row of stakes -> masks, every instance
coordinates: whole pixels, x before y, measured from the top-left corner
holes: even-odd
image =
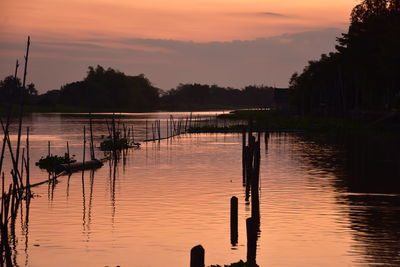
[[[260,131],[257,135],[257,139],[253,136],[252,129],[252,122],[249,120],[248,139],[246,146],[246,131],[242,132],[243,140],[243,152],[242,156],[243,166],[243,184],[246,194],[245,198],[247,202],[251,196],[251,217],[246,219],[247,251],[247,266],[256,266],[256,253],[258,234],[260,230],[260,209],[259,198],[260,164]],[[230,201],[230,224],[231,244],[235,246],[238,242],[238,198],[234,195]],[[190,256],[190,267],[205,267],[205,250],[200,244],[191,249]],[[267,145],[269,134],[265,132],[265,141]]]

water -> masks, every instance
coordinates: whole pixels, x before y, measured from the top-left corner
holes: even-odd
[[[94,172],[77,173],[59,178],[59,182],[53,186],[44,185],[34,188],[33,192],[39,196],[31,200],[28,217],[24,209],[17,219],[16,263],[20,266],[135,266],[145,267],[189,266],[189,251],[194,245],[202,244],[206,252],[206,265],[231,263],[246,258],[246,238],[245,219],[251,215],[250,206],[246,204],[241,174],[241,136],[237,134],[187,134],[168,140],[145,144],[138,150],[130,150],[118,164],[108,163]],[[322,138],[298,134],[272,134],[267,144],[262,144],[261,159],[261,190],[260,194],[261,228],[257,251],[257,263],[261,266],[356,266],[399,265],[400,239],[400,221],[398,214],[400,207],[399,171],[397,146],[383,148],[383,144],[358,137]],[[51,140],[52,154],[64,154],[66,141],[70,141],[70,149],[79,161],[82,157],[82,127],[88,122],[85,115],[35,114],[24,120],[32,129],[31,143],[32,163],[47,153],[47,141]],[[134,124],[138,140],[144,139],[144,120],[167,119],[170,113],[150,113],[146,114],[125,114],[121,120],[128,124]],[[239,241],[236,247],[230,244],[229,208],[231,196],[239,197]],[[106,133],[104,119],[110,115],[93,115],[95,137]],[[32,180],[39,181],[46,179],[48,175],[32,165]],[[216,112],[200,114],[207,117]],[[173,114],[175,118],[188,114]],[[101,157],[103,153],[96,151],[97,156]]]

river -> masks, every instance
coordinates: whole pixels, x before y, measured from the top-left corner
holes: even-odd
[[[32,189],[35,196],[30,202],[28,213],[25,206],[17,217],[14,251],[15,262],[20,266],[133,266],[142,267],[189,266],[190,249],[200,243],[205,249],[206,265],[231,263],[246,259],[246,230],[245,221],[251,214],[251,207],[245,200],[245,193],[242,184],[242,153],[241,134],[183,134],[167,140],[143,143],[140,149],[131,149],[115,165],[108,160],[101,169],[60,177],[54,185],[45,184]],[[260,202],[261,222],[257,248],[257,263],[261,266],[400,266],[400,188],[398,180],[400,171],[398,144],[369,137],[350,136],[330,137],[296,133],[272,133],[266,144],[262,134],[261,159]],[[88,114],[37,114],[24,117],[24,127],[30,126],[31,174],[32,183],[47,179],[47,174],[33,164],[42,156],[47,155],[49,140],[51,145],[51,153],[61,155],[66,152],[66,141],[78,161],[82,159],[83,125],[88,126]],[[145,123],[161,119],[163,127],[171,114],[176,118],[189,116],[188,113],[159,113],[118,114],[122,124],[134,126],[136,141],[145,140]],[[230,243],[230,199],[233,195],[239,198],[239,231],[238,244],[234,246]],[[101,136],[107,133],[106,119],[111,120],[111,114],[93,114],[93,129],[97,146]],[[199,112],[192,116],[213,116],[217,112]],[[16,125],[12,129],[12,139],[15,143]],[[103,157],[102,151],[96,151],[96,157]],[[10,169],[10,163],[6,160],[5,169]]]

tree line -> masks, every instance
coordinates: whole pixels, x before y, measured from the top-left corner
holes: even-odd
[[[25,99],[29,102],[34,102],[38,94],[38,92],[33,83],[28,84],[25,89],[22,85],[21,80],[17,77],[11,75],[6,77],[0,81],[0,103],[20,103],[21,99]]]
[[[21,87],[20,79],[9,76],[0,82],[0,103],[19,103],[20,99],[19,93],[23,91],[25,103],[40,107],[51,107],[55,110],[65,107],[72,107],[79,111],[143,111],[159,109],[177,110],[190,109],[202,109],[224,107],[270,107],[273,102],[275,88],[263,86],[248,86],[243,89],[226,88],[215,85],[195,84],[180,84],[175,88],[165,92],[156,87],[142,74],[135,76],[130,76],[111,68],[106,69],[101,66],[88,68],[86,77],[82,80],[63,85],[60,89],[54,90],[38,95],[35,87],[32,83],[25,89]]]
[[[400,0],[364,0],[352,10],[349,31],[337,39],[336,51],[328,54],[323,54],[319,60],[309,62],[301,74],[294,73],[290,80],[290,90],[291,101],[298,111],[303,113],[332,114],[346,114],[350,112],[366,110],[392,110],[400,107]]]
[[[168,109],[194,109],[204,107],[214,108],[217,107],[253,107],[264,108],[271,107],[274,102],[274,94],[275,88],[266,86],[247,86],[243,89],[227,88],[216,85],[199,84],[195,83],[193,84],[180,84],[174,89],[169,90],[160,97],[160,107]]]

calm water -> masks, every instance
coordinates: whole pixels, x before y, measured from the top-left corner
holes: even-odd
[[[28,217],[24,208],[17,219],[16,230],[18,241],[15,245],[16,261],[19,266],[130,266],[146,267],[189,266],[189,251],[195,245],[202,244],[206,251],[206,265],[231,263],[246,258],[246,242],[245,219],[251,216],[251,208],[246,204],[241,174],[241,136],[236,134],[187,134],[168,140],[144,144],[137,150],[131,150],[116,164],[109,162],[94,172],[77,173],[59,178],[59,182],[53,186],[43,185],[33,189],[38,196],[31,200]],[[380,143],[376,140],[348,137],[322,139],[298,134],[272,134],[267,144],[262,144],[261,159],[261,232],[258,240],[257,263],[261,266],[400,266],[400,199],[398,146]],[[86,115],[35,114],[25,118],[25,125],[31,127],[32,163],[47,153],[47,140],[51,141],[52,154],[64,154],[67,140],[77,160],[81,160],[83,124],[89,124]],[[169,113],[149,113],[145,114],[123,114],[122,121],[134,127],[138,141],[144,139],[145,120],[168,119]],[[239,197],[239,243],[233,247],[230,243],[229,206],[232,195]],[[106,134],[105,118],[111,119],[109,114],[94,115],[94,133],[98,144],[100,135]],[[46,179],[48,175],[32,165],[32,179],[37,182]],[[212,112],[200,114],[204,116],[216,115]],[[186,114],[173,113],[175,118]],[[97,150],[97,156],[102,158],[102,153]]]

